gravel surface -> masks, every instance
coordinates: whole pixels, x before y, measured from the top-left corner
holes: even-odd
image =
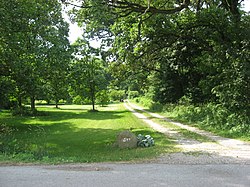
[[[125,107],[133,113],[137,117],[141,119],[151,127],[155,130],[165,134],[167,136],[175,139],[177,146],[182,149],[182,153],[177,153],[162,155],[158,158],[152,162],[171,164],[245,164],[250,165],[250,144],[242,141],[221,137],[197,128],[188,126],[178,122],[175,122],[165,117],[158,114],[149,112],[144,110],[138,106],[129,102],[128,103],[124,103]],[[135,110],[146,112],[152,116],[169,122],[180,127],[196,133],[209,138],[216,142],[200,142],[196,140],[186,138],[176,131],[174,131],[154,122],[144,115]]]

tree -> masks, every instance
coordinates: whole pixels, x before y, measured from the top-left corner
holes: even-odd
[[[70,61],[72,58],[71,54],[72,52],[69,42],[67,38],[68,34],[68,24],[62,20],[62,17],[60,17],[59,22],[60,26],[57,28],[53,27],[49,28],[51,29],[47,36],[49,41],[51,42],[50,47],[48,47],[46,53],[45,51],[46,57],[46,68],[43,76],[45,81],[48,86],[47,90],[50,94],[47,96],[51,99],[55,100],[56,106],[57,109],[58,107],[58,103],[60,99],[65,99],[67,96],[68,85],[69,81],[67,81],[67,79],[69,72],[69,67]]]
[[[98,92],[97,93],[96,95],[97,101],[98,102],[102,105],[100,106],[104,106],[108,104],[109,102],[109,98],[108,91],[106,90],[102,90]]]
[[[30,97],[31,108],[34,112],[35,108],[35,100],[41,91],[45,77],[46,63],[48,63],[48,51],[57,49],[58,55],[63,54],[67,49],[64,50],[60,49],[65,44],[59,45],[55,41],[56,39],[61,42],[66,40],[68,30],[66,25],[62,18],[61,11],[61,4],[56,0],[48,1],[44,0],[26,1],[13,1],[15,0],[5,1],[0,0],[1,12],[1,34],[0,38],[1,60],[1,67],[7,70],[5,76],[9,76],[14,81],[16,88],[16,93],[20,107],[22,103],[22,98]]]
[[[72,86],[75,90],[77,94],[83,97],[90,99],[92,104],[92,111],[95,111],[95,107],[96,95],[99,91],[104,90],[106,90],[108,84],[106,75],[107,75],[104,64],[104,61],[98,58],[97,59],[98,50],[95,49],[91,47],[90,46],[87,41],[82,40],[78,39],[73,45],[75,52],[74,51],[75,59],[71,65],[71,72]]]
[[[76,21],[85,26],[88,37],[101,37],[110,36],[113,41],[111,45],[112,59],[113,62],[111,66],[115,70],[114,74],[119,78],[129,77],[140,78],[136,74],[144,73],[148,76],[142,80],[146,83],[144,90],[148,92],[153,90],[154,98],[162,103],[171,102],[176,102],[184,95],[190,97],[193,103],[216,102],[222,104],[231,110],[241,109],[245,110],[250,107],[248,102],[244,104],[243,100],[249,100],[249,94],[244,91],[249,89],[249,77],[247,73],[249,68],[248,58],[249,54],[249,33],[249,24],[247,24],[250,16],[240,10],[240,1],[236,0],[200,1],[162,1],[158,0],[152,1],[148,0],[142,1],[135,0],[99,1],[88,0],[82,2],[78,10],[74,12]],[[108,39],[110,44],[110,37]]]

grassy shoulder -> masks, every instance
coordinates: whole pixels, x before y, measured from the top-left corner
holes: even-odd
[[[237,139],[250,142],[250,130],[249,117],[245,116],[240,116],[231,113],[221,106],[217,105],[209,104],[201,106],[185,105],[175,105],[171,104],[163,106],[159,104],[152,104],[151,101],[143,102],[138,102],[138,99],[132,100],[132,102],[143,107],[147,110],[151,112],[156,112],[170,119],[184,123],[191,126],[194,126],[207,131],[213,132],[213,133],[224,137]]]
[[[145,125],[142,121],[138,119],[130,112],[125,109],[122,104],[113,104],[106,107],[98,107],[99,112],[89,112],[90,106],[66,105],[60,106],[60,110],[50,106],[41,106],[37,109],[46,113],[48,115],[34,117],[16,116],[12,116],[10,112],[5,110],[0,112],[0,163],[13,162],[51,163],[90,162],[128,161],[137,160],[149,159],[164,153],[177,151],[172,142],[163,135],[152,130]],[[155,139],[156,145],[150,148],[120,149],[114,146],[117,134],[123,130],[131,129],[134,134],[149,134]]]

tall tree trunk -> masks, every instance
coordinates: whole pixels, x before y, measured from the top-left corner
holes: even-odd
[[[35,111],[35,97],[33,96],[30,97],[31,105],[31,110],[34,111]]]
[[[55,100],[56,108],[58,108],[58,101],[59,103],[57,96]]]
[[[92,110],[95,111],[95,103],[93,95],[91,99],[92,101]]]
[[[92,110],[95,111],[95,95],[94,84],[92,81],[90,87],[91,91],[90,89],[91,98],[92,106]]]

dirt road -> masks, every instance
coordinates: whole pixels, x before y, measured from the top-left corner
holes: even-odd
[[[192,164],[200,163],[198,164],[215,163],[235,163],[250,164],[250,144],[242,141],[226,138],[221,137],[208,132],[173,121],[167,118],[155,113],[147,112],[137,105],[133,104],[129,102],[124,103],[125,107],[132,112],[134,115],[142,120],[155,130],[165,134],[165,135],[174,139],[177,144],[177,147],[179,147],[183,150],[182,153],[179,153],[167,155],[163,155],[156,160],[162,163],[185,163]],[[186,130],[194,132],[203,136],[205,136],[214,141],[215,142],[200,142],[196,140],[183,137],[183,135],[174,130],[163,126],[153,121],[140,112],[145,112],[154,118],[158,118],[169,122]]]

